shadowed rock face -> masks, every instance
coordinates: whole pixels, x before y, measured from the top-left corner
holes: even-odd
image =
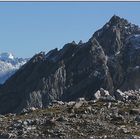
[[[125,46],[121,52],[122,57],[123,61],[123,68],[125,72],[125,80],[123,84],[122,85],[122,89],[126,90],[133,89],[133,90],[138,89],[140,88],[140,46],[139,41],[140,43],[140,39],[139,35],[132,35],[132,36],[128,38],[126,43]]]
[[[75,44],[69,44],[65,45],[63,49],[58,52],[56,60],[54,61],[53,57],[47,58],[45,54],[43,53],[36,55],[25,65],[13,76],[10,78],[2,88],[0,98],[7,104],[8,100],[9,100],[8,96],[11,96],[10,103],[9,105],[3,105],[7,107],[5,109],[1,103],[0,108],[3,108],[2,113],[6,113],[12,111],[17,112],[21,111],[25,107],[32,107],[32,106],[41,108],[46,106],[53,100],[65,100],[63,101],[75,100],[80,97],[83,96],[88,99],[92,99],[94,94],[100,87],[107,88],[111,93],[113,90],[113,86],[111,78],[108,70],[107,61],[106,57],[102,48],[96,40],[97,39],[93,39],[92,41],[87,43],[82,47]],[[1,94],[5,92],[7,94]]]
[[[113,95],[116,89],[120,88],[124,90],[129,89],[136,89],[140,88],[140,71],[139,67],[140,63],[139,38],[138,34],[140,33],[138,27],[127,22],[127,20],[120,18],[116,16],[113,16],[108,23],[105,24],[103,28],[94,33],[91,39],[90,37],[89,42],[76,44],[74,41],[65,45],[61,50],[55,49],[46,54],[42,52],[36,55],[27,63],[23,66],[10,78],[7,81],[4,85],[0,87],[0,113],[4,114],[11,112],[19,112],[26,108],[34,107],[41,108],[47,107],[52,100],[57,100],[68,101],[75,100],[80,97],[84,97],[87,99],[94,99],[94,93],[101,88],[107,90]],[[137,36],[132,36],[137,34]]]

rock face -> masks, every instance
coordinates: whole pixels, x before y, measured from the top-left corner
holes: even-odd
[[[140,31],[139,27],[128,22],[128,21],[117,16],[113,16],[108,23],[105,24],[101,29],[94,33],[88,42],[76,44],[74,41],[65,45],[61,50],[55,49],[51,51],[46,54],[42,52],[36,55],[27,63],[23,66],[10,78],[7,81],[4,85],[0,87],[0,113],[3,114],[11,112],[11,113],[15,113],[20,112],[25,108],[29,108],[33,107],[38,108],[42,108],[46,107],[55,100],[70,101],[78,99],[79,97],[83,97],[87,100],[95,99],[95,93],[102,88],[108,91],[109,95],[103,99],[113,100],[112,96],[113,97],[117,89],[125,90],[136,89],[140,89],[140,56],[139,37]]]

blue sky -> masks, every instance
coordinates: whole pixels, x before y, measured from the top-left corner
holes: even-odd
[[[71,42],[74,40],[78,43],[80,39],[86,42],[90,38],[95,31],[101,27],[115,14],[119,16],[127,19],[131,22],[140,25],[140,2],[0,2],[0,52],[11,52],[19,57],[30,57],[37,53],[41,51],[48,51],[54,48],[62,48],[65,43]]]

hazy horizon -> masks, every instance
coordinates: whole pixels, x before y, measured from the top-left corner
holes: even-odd
[[[77,44],[81,39],[84,43],[91,37],[93,33],[104,25],[114,14],[124,18],[128,20],[128,21],[137,25],[140,25],[140,13],[139,15],[140,7],[140,2],[0,2],[0,19],[1,23],[0,30],[0,52],[9,52],[13,53],[16,57],[32,57],[36,53],[43,51],[49,52],[48,51],[54,48],[62,48],[65,44],[73,41],[74,40]]]

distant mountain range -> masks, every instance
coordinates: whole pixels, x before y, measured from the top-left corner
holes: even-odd
[[[12,75],[24,64],[28,61],[28,59],[18,58],[16,58],[12,53],[8,53],[7,52],[3,53],[0,53],[0,84],[2,84]]]
[[[12,113],[16,113],[20,112],[25,108],[35,107],[38,108],[44,108],[46,107],[55,100],[69,101],[76,100],[81,97],[83,97],[87,100],[95,99],[95,93],[102,88],[108,91],[111,96],[114,97],[116,96],[116,91],[119,89],[123,91],[128,90],[140,90],[140,30],[139,26],[133,24],[124,19],[114,15],[102,28],[95,32],[92,36],[85,44],[80,41],[77,45],[74,41],[65,45],[62,49],[58,50],[57,48],[51,51],[46,54],[42,52],[33,56],[26,64],[26,60],[20,61],[16,59],[17,64],[15,65],[11,62],[5,62],[13,66],[24,64],[21,68],[14,73],[0,88],[0,114]],[[14,56],[8,55],[10,61],[12,61]]]

